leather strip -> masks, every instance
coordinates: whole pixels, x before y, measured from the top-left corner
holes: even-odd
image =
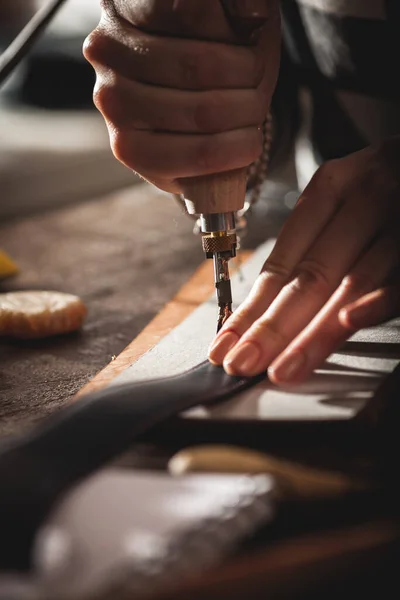
[[[93,394],[85,396],[78,402],[61,411],[36,428],[29,434],[15,441],[0,452],[0,568],[28,568],[31,546],[37,529],[56,502],[70,487],[128,449],[137,437],[162,421],[194,406],[224,400],[264,380],[265,374],[252,378],[229,377],[222,368],[213,366],[207,361],[180,375],[168,378],[109,387]]]

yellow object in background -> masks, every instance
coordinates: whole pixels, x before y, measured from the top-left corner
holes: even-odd
[[[19,270],[17,266],[11,258],[5,252],[0,249],[0,280],[10,276],[17,274]]]

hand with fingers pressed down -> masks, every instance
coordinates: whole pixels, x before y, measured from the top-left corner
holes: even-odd
[[[400,315],[400,137],[392,137],[376,147],[370,147],[341,159],[328,162],[317,171],[289,217],[249,296],[223,327],[210,349],[209,356],[213,363],[222,364],[229,374],[252,376],[268,369],[269,378],[276,384],[296,383],[305,379],[356,330],[378,324]]]
[[[182,193],[181,179],[228,171],[249,165],[259,157],[262,144],[261,126],[267,113],[276,82],[280,58],[280,25],[279,0],[102,0],[102,17],[99,25],[85,42],[84,55],[95,69],[97,77],[94,99],[108,126],[113,152],[118,159],[150,182],[167,192]],[[255,27],[243,38],[240,23],[247,29],[253,22]]]

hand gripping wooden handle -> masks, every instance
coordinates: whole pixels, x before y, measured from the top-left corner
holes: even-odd
[[[244,205],[247,180],[247,167],[223,173],[206,176],[185,179],[180,182],[182,187],[185,199],[185,203],[189,214],[209,214],[233,212],[242,209]]]

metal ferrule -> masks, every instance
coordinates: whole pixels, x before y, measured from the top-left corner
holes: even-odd
[[[235,231],[235,216],[234,212],[229,212],[227,213],[203,214],[200,217],[200,223],[202,233],[224,232]]]

